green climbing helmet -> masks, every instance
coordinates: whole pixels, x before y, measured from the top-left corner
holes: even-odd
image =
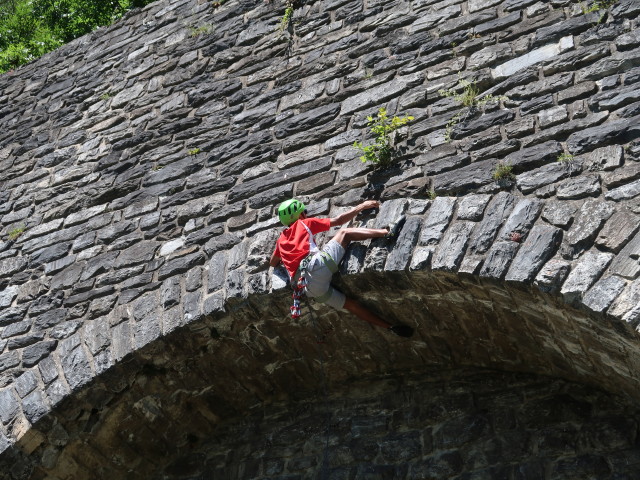
[[[287,227],[294,223],[305,210],[306,209],[305,205],[301,202],[295,199],[291,199],[282,203],[278,208],[278,213],[280,221]]]

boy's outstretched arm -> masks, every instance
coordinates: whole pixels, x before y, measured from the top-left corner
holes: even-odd
[[[344,224],[348,222],[357,216],[361,212],[368,209],[379,208],[380,202],[373,200],[370,200],[363,202],[352,209],[351,210],[341,214],[336,217],[330,218],[330,223],[331,227]]]

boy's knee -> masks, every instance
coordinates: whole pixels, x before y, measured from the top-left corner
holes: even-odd
[[[342,228],[334,235],[333,240],[337,241],[340,244],[344,247],[345,247],[345,243],[349,243],[348,235],[350,229],[346,228]]]

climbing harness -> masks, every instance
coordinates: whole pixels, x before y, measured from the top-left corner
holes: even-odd
[[[307,231],[309,238],[309,249],[310,253],[301,261],[299,266],[291,281],[291,285],[294,291],[292,296],[293,300],[293,304],[290,308],[292,318],[295,319],[299,318],[301,314],[300,299],[306,294],[308,282],[305,275],[308,269],[310,263],[317,253],[324,264],[330,271],[333,274],[338,271],[338,266],[332,257],[326,252],[320,251],[316,244],[312,233],[308,226],[302,222],[302,224]],[[328,288],[326,292],[320,296],[314,297],[317,302],[324,303],[331,297],[331,288]]]

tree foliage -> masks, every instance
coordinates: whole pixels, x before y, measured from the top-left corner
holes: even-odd
[[[0,0],[0,72],[5,72],[29,62],[58,47],[101,26],[108,25],[132,8],[144,6],[154,0]]]

